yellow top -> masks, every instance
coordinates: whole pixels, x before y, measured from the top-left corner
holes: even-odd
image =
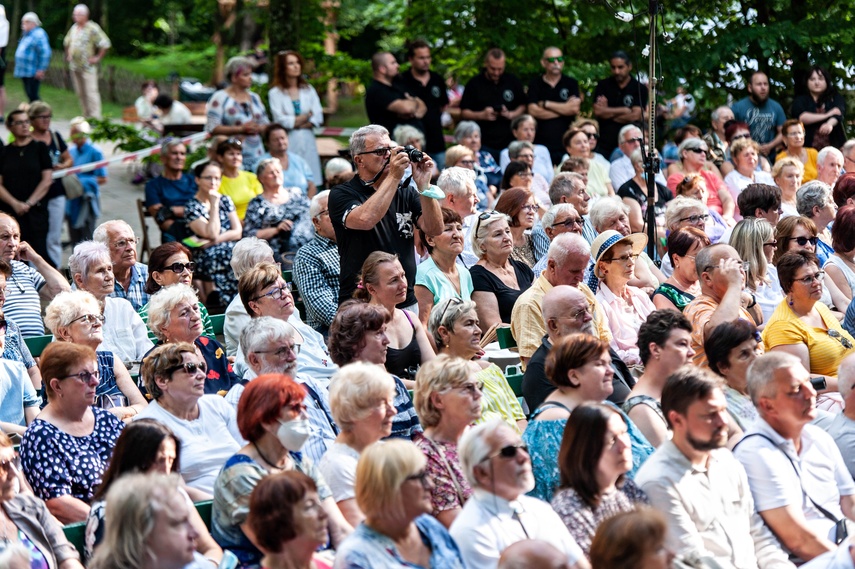
[[[237,215],[241,221],[243,221],[249,202],[256,196],[262,193],[263,189],[255,174],[241,170],[239,174],[236,178],[230,178],[223,175],[219,191],[220,193],[231,198],[235,206]]]
[[[813,148],[804,148],[807,156],[807,162],[803,164],[804,166],[804,173],[802,181],[804,184],[817,178],[817,163],[818,151]],[[783,150],[775,158],[776,162],[788,156],[787,151]]]

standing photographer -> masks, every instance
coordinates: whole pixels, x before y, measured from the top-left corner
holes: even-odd
[[[429,195],[444,196],[437,188],[430,186],[430,175],[434,160],[425,154],[420,162],[411,162],[412,151],[406,152],[403,147],[393,146],[386,128],[378,125],[368,125],[357,130],[350,138],[350,152],[358,173],[350,181],[335,187],[329,196],[329,214],[335,232],[341,260],[340,285],[340,302],[349,299],[358,285],[357,275],[369,254],[378,250],[397,254],[403,266],[407,280],[407,298],[398,308],[411,308],[417,313],[417,302],[413,292],[416,269],[414,250],[414,231],[417,224],[429,237],[442,233],[443,225],[439,202]],[[408,165],[412,170],[412,177],[403,178]]]

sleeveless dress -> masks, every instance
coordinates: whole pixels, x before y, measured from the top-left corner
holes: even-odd
[[[389,373],[404,379],[414,379],[416,371],[421,362],[421,354],[416,335],[415,327],[409,312],[404,310],[404,314],[411,326],[413,332],[411,341],[405,347],[398,349],[387,347],[387,354],[385,367]]]
[[[687,292],[681,290],[668,283],[662,283],[654,292],[653,296],[662,295],[670,301],[682,312],[684,309],[695,297]]]

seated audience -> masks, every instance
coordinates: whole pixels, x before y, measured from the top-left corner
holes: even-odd
[[[541,275],[547,264],[547,255],[549,244],[559,235],[565,233],[575,233],[581,236],[584,219],[579,215],[574,206],[568,203],[559,203],[549,208],[543,216],[540,222],[536,224],[532,232],[532,239],[536,255],[539,259],[532,269],[535,279]]]
[[[665,544],[670,550],[687,558],[712,558],[719,566],[792,567],[777,541],[756,511],[744,469],[725,447],[728,439],[727,404],[720,380],[705,370],[687,366],[670,375],[662,392],[662,409],[673,435],[672,439],[663,443],[638,472],[636,481],[648,496],[651,504],[665,515],[669,529]]]
[[[837,207],[832,198],[831,186],[817,179],[800,187],[797,193],[797,209],[799,214],[813,221],[817,229],[816,254],[820,262],[820,266],[824,266],[828,259],[834,252],[831,233],[828,227],[834,220],[837,211]]]
[[[57,342],[67,342],[88,347],[95,350],[99,374],[95,395],[94,405],[111,413],[120,419],[127,421],[146,407],[146,402],[123,363],[112,351],[101,349],[103,345],[103,326],[104,318],[99,312],[99,304],[90,293],[83,291],[73,291],[57,295],[46,310],[45,321],[54,334]]]
[[[392,420],[396,412],[394,404],[395,386],[392,377],[369,364],[358,362],[343,367],[332,379],[330,391],[330,406],[335,420],[341,431],[320,462],[319,467],[332,492],[332,496],[350,526],[356,527],[366,517],[357,501],[355,488],[357,463],[362,452],[372,444],[392,434]]]
[[[855,455],[852,450],[855,446],[855,400],[853,386],[855,382],[855,357],[850,355],[843,360],[838,370],[838,388],[845,405],[843,411],[834,416],[830,424],[826,428],[827,432],[831,435],[838,447],[850,473],[855,479]]]
[[[708,146],[701,138],[685,138],[678,148],[679,159],[682,166],[682,172],[674,173],[668,176],[667,187],[673,191],[675,196],[680,195],[679,185],[686,182],[686,178],[700,178],[701,182],[694,182],[698,184],[703,184],[705,189],[702,203],[710,210],[722,217],[728,223],[732,223],[735,206],[735,197],[732,197],[720,175],[716,172],[706,169]]]
[[[586,161],[584,174],[586,178],[586,191],[590,197],[601,197],[614,195],[615,190],[609,176],[610,163],[604,163],[596,158],[601,156],[593,151],[597,140],[592,141],[590,136],[583,128],[573,125],[562,135],[562,143],[567,153],[561,161],[571,158],[581,159]]]
[[[477,188],[475,175],[473,171],[462,167],[449,167],[444,169],[437,180],[437,185],[445,194],[445,199],[441,201],[441,207],[449,209],[457,213],[461,220],[461,228],[463,236],[463,251],[457,258],[457,263],[466,269],[478,262],[478,257],[473,254],[472,249],[471,232],[476,219],[476,215],[480,201]]]
[[[21,466],[36,497],[45,501],[51,514],[64,524],[84,521],[89,513],[89,504],[102,476],[124,424],[110,412],[93,406],[99,376],[96,355],[91,347],[64,342],[54,342],[45,349],[40,358],[40,366],[45,385],[48,404],[28,428],[23,437],[20,448]]]
[[[230,138],[219,143],[216,149],[216,162],[222,167],[219,189],[223,196],[229,196],[239,220],[243,220],[248,205],[251,200],[262,192],[262,188],[252,166],[251,171],[243,169],[244,158],[242,152],[243,145],[239,139]]]
[[[735,204],[739,195],[748,185],[757,183],[771,185],[775,183],[770,173],[757,169],[759,161],[760,149],[759,144],[751,138],[735,140],[729,147],[731,158],[735,168],[725,176],[725,184]],[[737,222],[746,214],[736,210],[733,217]]]
[[[180,241],[190,235],[184,216],[184,205],[196,194],[196,183],[193,174],[185,171],[187,148],[179,139],[168,139],[161,145],[160,160],[162,167],[162,174],[146,182],[145,191],[145,203],[148,213],[152,215],[160,228],[163,242]]]
[[[237,556],[242,565],[256,566],[261,562],[262,554],[243,531],[250,505],[250,495],[259,482],[270,475],[286,471],[297,471],[310,476],[317,487],[319,506],[325,510],[326,523],[336,544],[351,530],[336,506],[330,490],[316,466],[301,450],[310,436],[311,428],[303,402],[307,391],[285,375],[272,373],[257,377],[247,385],[241,397],[237,412],[237,424],[242,436],[248,443],[226,461],[216,478],[212,516],[212,533],[217,542]]]
[[[574,171],[561,171],[554,179],[550,187],[550,199],[553,204],[566,203],[572,205],[581,216],[583,221],[581,229],[583,237],[591,244],[598,233],[592,224],[589,215],[589,206],[592,198],[587,192],[585,188],[586,179],[584,175]],[[574,160],[568,160],[571,166]]]
[[[444,171],[453,167],[459,167],[471,171],[474,178],[473,182],[476,189],[476,203],[481,211],[488,209],[488,205],[492,205],[495,201],[495,196],[497,189],[495,186],[490,186],[485,173],[478,163],[476,156],[469,148],[460,144],[456,144],[446,149],[445,158],[446,162]]]
[[[473,251],[479,258],[478,263],[469,268],[473,283],[472,300],[476,303],[479,319],[484,328],[488,330],[501,323],[510,323],[513,306],[520,294],[529,288],[533,280],[533,274],[529,265],[521,261],[511,258],[514,246],[509,216],[495,211],[487,211],[478,215],[472,234]]]
[[[501,193],[495,205],[495,211],[507,215],[510,219],[509,226],[513,243],[513,247],[510,257],[513,260],[524,263],[530,269],[536,264],[537,260],[534,255],[534,250],[530,231],[534,225],[539,207],[535,202],[532,192],[524,187],[510,187]]]
[[[160,112],[159,120],[161,127],[173,125],[183,125],[191,123],[192,119],[192,113],[184,103],[175,100],[170,96],[166,94],[159,94],[151,104]]]
[[[754,218],[763,219],[769,222],[774,229],[784,211],[781,208],[781,191],[779,187],[767,184],[755,183],[745,187],[737,198],[737,203],[742,214],[743,218]],[[729,242],[734,228],[728,228],[722,236],[720,241]]]
[[[590,550],[591,569],[654,569],[671,568],[675,556],[665,545],[667,526],[664,516],[654,508],[642,508],[620,513],[600,523],[592,542]]]
[[[137,261],[137,254],[136,247],[141,241],[135,234],[130,225],[121,220],[111,220],[103,223],[96,228],[92,236],[92,240],[103,244],[109,248],[113,266],[114,290],[110,296],[128,300],[137,312],[149,299],[149,295],[145,291],[145,287],[148,276],[148,266]]]
[[[21,363],[25,368],[33,387],[40,391],[42,384],[41,376],[38,367],[24,340],[19,327],[10,319],[6,319],[2,309],[5,303],[6,285],[12,274],[12,266],[0,256],[0,316],[5,322],[5,329],[2,333],[4,342],[0,358]]]
[[[289,188],[298,188],[302,197],[310,199],[318,192],[312,169],[306,160],[299,154],[289,150],[290,144],[288,130],[278,123],[273,123],[264,130],[263,137],[268,153],[262,160],[273,157],[281,167],[281,176],[280,185]],[[261,161],[255,170],[260,182],[262,177],[261,168]]]
[[[465,120],[458,123],[454,131],[455,142],[468,148],[472,153],[475,160],[475,165],[476,173],[482,173],[485,177],[493,195],[496,189],[500,184],[502,176],[502,170],[499,166],[490,152],[481,149],[482,144],[481,135],[481,129],[476,121]],[[446,153],[446,167],[454,166],[461,164],[449,163]]]
[[[823,268],[827,275],[835,284],[849,303],[855,298],[855,246],[855,205],[845,205],[838,210],[832,226],[832,240],[834,252],[828,259]]]
[[[630,209],[629,214],[630,230],[635,233],[644,232],[648,221],[647,209],[648,205],[648,186],[645,177],[643,160],[641,149],[636,149],[630,157],[635,175],[617,190],[617,194]],[[665,238],[664,216],[666,204],[673,198],[672,190],[656,181],[654,195],[654,209],[658,239]]]
[[[413,400],[424,430],[424,436],[415,441],[427,460],[426,471],[432,482],[431,495],[432,515],[446,527],[450,526],[473,491],[463,474],[458,455],[458,442],[465,430],[481,417],[482,383],[470,378],[470,367],[464,359],[441,355],[419,369]]]
[[[716,243],[720,241],[727,230],[734,222],[726,219],[715,210],[704,205],[704,213],[708,216],[701,219],[688,219],[686,214],[676,219],[688,223],[685,225],[692,225],[704,230],[710,238],[711,242]],[[692,198],[706,204],[708,189],[707,184],[699,174],[690,174],[681,180],[677,185],[675,191],[675,197],[683,197]],[[668,224],[666,208],[666,224]]]
[[[166,475],[181,472],[181,442],[167,426],[154,420],[144,419],[127,425],[118,439],[108,468],[105,473],[96,493],[93,497],[87,522],[84,546],[86,560],[91,559],[96,548],[102,541],[106,530],[105,515],[107,493],[113,485],[125,475],[133,473],[158,473]],[[221,560],[222,550],[212,537],[195,507],[190,507],[190,522],[198,534],[196,545],[196,552],[212,561]],[[192,504],[192,498],[205,499],[204,494],[198,493],[193,488],[184,488],[182,484],[177,490],[189,504]]]
[[[745,292],[749,293],[755,306],[749,310],[758,325],[768,321],[774,311],[783,298],[776,268],[772,264],[777,244],[774,240],[774,227],[765,219],[754,217],[746,217],[737,223],[728,242],[746,264],[745,279]]]
[[[38,415],[42,401],[35,389],[22,363],[4,358],[0,358],[0,427],[3,433],[13,434],[19,437],[24,434],[27,427]],[[0,310],[0,352],[4,352],[6,340],[6,329],[7,324]]]
[[[498,562],[497,569],[527,569],[531,567],[549,567],[553,569],[570,569],[565,555],[553,545],[545,541],[528,539],[512,544],[504,550]]]
[[[426,459],[419,449],[410,441],[390,441],[382,444],[373,444],[366,448],[360,457],[356,469],[355,498],[359,507],[365,514],[365,519],[337,550],[334,568],[339,569],[357,567],[376,569],[409,565],[417,567],[440,567],[452,569],[462,569],[466,567],[459,548],[444,526],[431,516],[431,491],[433,483],[426,468]]]
[[[801,187],[804,170],[800,161],[792,158],[784,158],[777,161],[771,170],[772,176],[776,186],[781,190],[781,201],[782,217],[799,215],[797,208],[797,189]]]
[[[475,359],[482,350],[480,345],[481,331],[474,303],[453,298],[434,306],[429,323],[429,328],[440,354],[463,359],[468,363],[469,371],[475,381],[479,381],[482,387],[481,415],[478,421],[482,423],[494,418],[500,418],[518,432],[522,432],[526,426],[525,414],[501,369],[495,364],[483,359]]]
[[[667,257],[673,270],[670,275],[653,293],[652,302],[657,309],[670,309],[682,312],[685,308],[695,297],[700,295],[701,291],[695,260],[696,256],[701,249],[710,245],[709,237],[700,228],[689,226],[675,229],[670,232],[667,239]]]
[[[720,324],[714,328],[704,343],[710,369],[724,379],[725,383],[722,387],[725,397],[729,414],[740,429],[744,431],[758,418],[757,411],[749,396],[747,384],[747,371],[752,362],[762,353],[762,340],[756,326],[748,320],[739,319]]]
[[[507,150],[510,160],[503,166],[506,175],[512,162],[520,162],[526,165],[531,172],[530,183],[523,179],[521,184],[512,183],[507,187],[526,187],[532,191],[539,206],[543,209],[548,208],[551,204],[548,193],[549,183],[554,177],[554,171],[550,160],[547,168],[536,162],[536,146],[528,141],[517,140],[511,143]],[[523,174],[521,170],[517,175]]]
[[[786,120],[781,129],[782,141],[785,149],[778,153],[775,159],[775,164],[787,157],[795,159],[802,163],[804,171],[803,181],[808,182],[816,178],[817,174],[817,157],[818,153],[816,149],[806,144],[805,135],[805,125],[797,118]]]
[[[471,428],[463,437],[460,446],[461,465],[474,493],[451,525],[451,534],[460,549],[466,567],[495,568],[503,551],[512,544],[525,539],[541,539],[550,543],[563,552],[570,567],[581,569],[589,567],[583,553],[558,516],[546,502],[524,495],[534,487],[531,462],[525,445],[518,434],[498,419]]]
[[[525,148],[531,151],[533,164],[529,164],[533,171],[543,176],[548,185],[554,177],[554,170],[549,150],[545,145],[533,143],[536,137],[537,122],[533,116],[523,113],[511,121],[511,130],[516,140],[500,152],[500,167],[504,171],[510,161],[518,159],[518,153],[515,157],[513,152],[517,143],[517,151]],[[528,143],[525,146],[519,143]]]
[[[302,296],[306,311],[306,323],[319,333],[326,337],[338,306],[340,269],[340,258],[336,242],[336,238],[330,218],[328,206],[329,190],[324,190],[313,197],[309,209],[309,216],[314,227],[314,238],[298,250],[293,263],[293,279],[299,290],[308,292]]]
[[[841,208],[847,205],[851,205],[855,204],[855,172],[847,171],[837,181],[833,186],[832,195],[836,205]]]
[[[748,371],[748,390],[760,416],[747,431],[734,450],[734,456],[744,465],[756,509],[789,553],[802,560],[809,560],[832,549],[846,538],[845,523],[855,518],[855,484],[836,445],[830,436],[819,428],[809,424],[816,416],[816,393],[810,382],[810,375],[795,355],[784,353],[767,353],[753,362]]]
[[[262,263],[274,263],[273,252],[268,243],[264,240],[253,237],[242,238],[235,246],[230,263],[235,279],[239,282],[244,273]],[[237,295],[229,304],[225,312],[224,334],[228,357],[236,356],[239,352],[239,338],[246,324],[250,322],[250,317],[239,295]]]
[[[134,420],[153,419],[167,425],[182,442],[182,477],[188,486],[208,496],[212,495],[217,474],[227,459],[241,448],[244,442],[238,430],[234,409],[218,395],[205,394],[206,363],[192,343],[180,342],[156,347],[144,360],[140,375],[152,400],[145,410],[136,416]]]
[[[619,513],[634,510],[637,504],[648,503],[647,497],[626,474],[634,469],[632,444],[628,425],[620,412],[609,406],[597,403],[589,402],[580,405],[573,410],[567,422],[558,456],[560,482],[551,504],[585,554],[589,556],[591,542],[600,524],[605,520]]]
[[[183,343],[193,344],[205,361],[205,372],[204,393],[209,394],[227,391],[240,380],[235,374],[222,346],[215,339],[203,335],[203,326],[199,310],[199,303],[195,291],[188,286],[180,283],[162,289],[152,296],[149,305],[148,327],[158,340],[155,346]]]

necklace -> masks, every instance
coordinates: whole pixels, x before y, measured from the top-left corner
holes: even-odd
[[[284,466],[278,466],[273,462],[268,459],[261,451],[254,441],[252,444],[259,456],[265,462],[271,467],[277,470],[284,470]]]

